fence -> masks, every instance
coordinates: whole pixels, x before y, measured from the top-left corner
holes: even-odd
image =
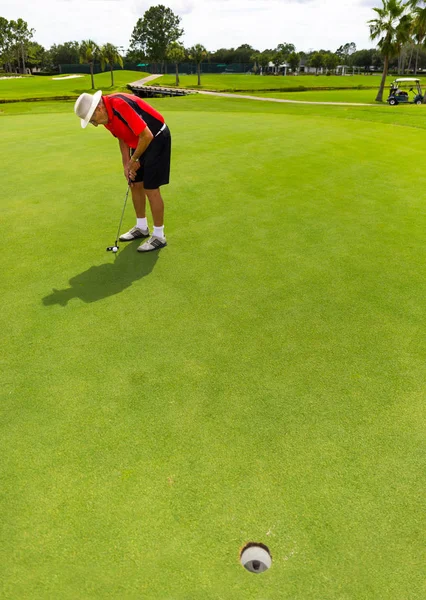
[[[59,72],[63,74],[78,73],[90,74],[90,64],[59,64]],[[94,74],[105,72],[111,70],[109,65],[102,69],[100,64],[94,63],[93,70]],[[139,70],[141,71],[146,69],[139,68],[136,64],[129,63],[125,63],[123,68],[129,70]],[[122,68],[118,64],[113,67],[115,71]]]
[[[214,63],[203,62],[201,65],[201,73],[244,73],[250,71],[254,65],[246,63],[218,64]],[[124,69],[128,70],[139,71],[154,73],[174,74],[176,69],[175,64],[171,63],[166,63],[161,70],[161,64],[150,63],[140,66],[134,63],[124,63]],[[90,66],[87,64],[61,64],[58,71],[63,74],[78,73],[90,74]],[[178,65],[180,74],[197,74],[197,63],[185,62]],[[101,70],[101,64],[95,63],[93,69],[94,75],[101,72],[109,71],[110,67],[108,66]],[[113,66],[115,71],[121,68],[118,64]]]

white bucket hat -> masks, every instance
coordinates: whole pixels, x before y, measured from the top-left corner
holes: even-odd
[[[81,94],[77,100],[74,107],[75,114],[81,119],[81,127],[84,128],[87,126],[100,100],[103,92],[99,90],[93,95],[86,93]]]

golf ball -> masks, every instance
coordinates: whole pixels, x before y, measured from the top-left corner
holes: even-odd
[[[268,548],[264,544],[248,543],[240,555],[240,560],[245,569],[253,573],[262,573],[271,567],[272,559]]]
[[[115,254],[118,250],[118,248],[114,246],[112,249],[112,250]]]

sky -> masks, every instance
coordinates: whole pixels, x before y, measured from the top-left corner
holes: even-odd
[[[248,44],[257,50],[274,49],[279,43],[293,43],[298,51],[304,51],[324,49],[333,51],[346,42],[355,42],[358,49],[369,48],[376,46],[369,39],[369,29],[366,21],[376,16],[371,7],[383,5],[381,0],[158,0],[151,2],[143,0],[11,0],[0,0],[0,16],[9,20],[24,19],[35,32],[33,39],[47,49],[52,45],[75,40],[92,39],[98,44],[111,43],[127,51],[133,29],[138,21],[151,6],[162,4],[172,9],[181,19],[180,26],[185,30],[181,41],[186,48],[199,43],[212,52],[220,48],[236,48],[242,44]]]

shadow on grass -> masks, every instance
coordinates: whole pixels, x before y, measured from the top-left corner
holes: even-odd
[[[97,266],[92,266],[87,270],[73,277],[69,281],[70,287],[62,290],[53,289],[52,293],[42,299],[43,305],[48,306],[58,304],[65,307],[72,298],[78,298],[86,303],[94,302],[119,293],[132,285],[136,281],[151,273],[158,259],[158,251],[144,253],[139,253],[135,250],[141,241],[137,241],[120,248],[119,252],[115,256],[112,262]]]

